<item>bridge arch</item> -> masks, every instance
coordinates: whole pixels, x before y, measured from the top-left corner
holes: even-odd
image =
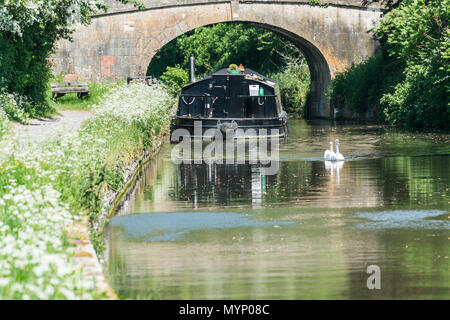
[[[273,32],[281,36],[299,48],[305,57],[309,67],[311,80],[310,87],[310,96],[307,107],[307,114],[319,115],[325,118],[331,117],[332,110],[328,104],[328,100],[324,94],[331,80],[331,72],[327,61],[324,56],[316,46],[304,38],[294,33],[276,26],[264,23],[260,23],[249,21],[233,20],[235,21],[226,21],[223,23],[247,23]],[[186,33],[194,30],[198,28],[193,28],[180,35],[175,34],[174,38],[168,39],[167,38],[161,43],[159,48],[154,48],[156,49],[151,56],[147,56],[151,59],[147,62],[147,66],[155,54],[167,44]],[[211,25],[199,26],[204,27]]]
[[[173,39],[199,27],[226,22],[235,22],[250,23],[279,34],[295,44],[303,53],[308,63],[311,76],[311,94],[307,114],[312,118],[332,118],[332,111],[325,93],[328,85],[336,72],[344,70],[349,67],[356,57],[364,59],[373,55],[377,46],[370,33],[373,23],[379,19],[380,10],[364,9],[359,6],[344,6],[331,4],[327,7],[315,7],[302,0],[293,2],[279,0],[250,2],[243,0],[171,0],[169,6],[165,0],[153,0],[147,3],[147,9],[139,11],[125,7],[114,7],[110,13],[95,16],[91,25],[79,27],[73,36],[74,42],[60,41],[54,59],[56,73],[65,72],[92,79],[103,77],[125,78],[129,76],[145,74],[149,63],[158,50]],[[348,0],[345,2],[358,3],[358,0]]]

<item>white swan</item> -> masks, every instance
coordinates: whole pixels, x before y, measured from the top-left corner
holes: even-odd
[[[342,161],[344,160],[344,156],[339,152],[339,139],[336,139],[335,142],[336,154],[335,152],[336,159],[334,160],[338,161]]]
[[[324,154],[324,159],[330,161],[330,160],[333,161],[335,160],[335,154],[333,150],[333,144],[331,140],[329,144],[330,145],[330,149],[325,151]]]

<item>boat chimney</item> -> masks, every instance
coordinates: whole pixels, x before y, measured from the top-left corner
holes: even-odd
[[[195,81],[195,69],[194,71],[195,65],[195,59],[192,55],[190,58],[190,83],[196,82]]]

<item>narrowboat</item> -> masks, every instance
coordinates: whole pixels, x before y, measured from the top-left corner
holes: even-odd
[[[198,81],[193,81],[193,64],[191,59],[191,83],[182,87],[179,97],[178,108],[176,114],[173,118],[171,128],[172,133],[177,129],[186,129],[178,131],[177,136],[183,136],[187,135],[193,138],[241,138],[266,136],[271,137],[288,137],[288,116],[282,108],[278,84],[274,81],[250,69],[234,65],[216,72]]]

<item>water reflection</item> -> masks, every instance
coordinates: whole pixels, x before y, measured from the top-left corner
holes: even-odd
[[[366,166],[362,163],[355,161],[344,166],[344,162],[331,162],[317,161],[297,161],[281,162],[278,173],[268,176],[260,166],[251,164],[247,161],[241,164],[182,164],[173,168],[179,176],[177,183],[168,191],[168,197],[163,199],[180,208],[190,207],[186,203],[190,201],[195,209],[211,206],[248,206],[255,209],[275,205],[301,207],[358,207],[362,205],[372,207],[383,205],[384,197],[377,171],[371,166]],[[172,166],[168,162],[165,166]]]
[[[369,220],[369,222],[360,223],[354,226],[354,228],[365,229],[391,229],[402,228],[425,229],[433,229],[450,230],[450,219],[438,219],[439,216],[443,216],[448,212],[440,210],[393,210],[389,211],[361,213],[356,214],[355,217]]]
[[[324,161],[326,171],[329,172],[331,177],[333,177],[335,173],[336,177],[336,184],[339,185],[340,183],[340,172],[342,169],[344,165],[344,161],[337,161],[339,162],[333,161]]]
[[[259,164],[253,164],[247,159],[242,163],[188,163],[176,165],[170,160],[171,146],[166,145],[159,157],[146,168],[137,186],[135,194],[106,228],[107,248],[105,253],[109,280],[118,294],[130,298],[194,299],[335,299],[450,298],[449,264],[450,140],[449,135],[403,133],[377,126],[342,125],[314,122],[292,121],[289,142],[280,146],[280,163],[278,173],[266,175]],[[339,137],[341,152],[346,155],[346,162],[325,162],[321,157],[329,141]],[[374,264],[380,266],[382,274],[382,291],[373,291],[366,288],[366,267]]]
[[[111,222],[111,227],[121,228],[123,231],[118,238],[121,239],[135,239],[148,242],[184,240],[186,235],[194,231],[215,229],[255,227],[288,225],[294,223],[286,221],[267,221],[259,220],[252,214],[248,214],[244,215],[231,212],[173,212],[171,213],[155,213],[149,214],[145,213],[118,217]]]
[[[195,165],[196,164],[181,164],[176,168],[179,170],[180,184],[177,184],[174,189],[170,190],[169,196],[171,201],[178,201],[181,203],[191,201],[194,209],[210,206],[224,206],[244,204],[246,205],[251,204],[251,208],[261,208],[267,185],[277,185],[277,174],[273,175],[266,175],[264,169],[261,165],[254,165],[247,162],[240,164],[219,164],[215,163]]]

